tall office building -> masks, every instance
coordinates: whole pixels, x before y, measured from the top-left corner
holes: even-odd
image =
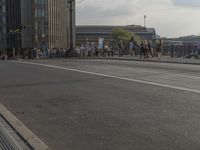
[[[6,33],[7,35],[6,26],[6,0],[0,0],[0,54],[4,53],[3,52],[3,49],[6,48]]]
[[[65,47],[70,46],[72,43],[74,47],[75,41],[75,10],[75,1],[67,0],[48,0],[48,22],[49,28],[48,33],[49,37],[48,42],[49,40],[49,47],[60,47],[58,46]],[[65,39],[70,39],[67,41],[63,40]],[[71,38],[71,34],[72,32],[72,36]],[[72,42],[71,40],[72,38]]]
[[[1,42],[0,40],[1,47],[9,51],[21,49],[46,48],[68,48],[74,46],[75,42],[75,0],[0,0],[0,34]]]

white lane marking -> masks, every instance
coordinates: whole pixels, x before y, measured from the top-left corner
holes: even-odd
[[[87,71],[75,69],[65,67],[61,67],[53,65],[44,64],[38,63],[28,62],[10,61],[11,62],[20,63],[24,64],[35,65],[45,67],[58,69],[63,70],[75,72],[86,74],[88,74],[98,76],[110,78],[112,78],[116,79],[129,81],[134,82],[145,84],[157,86],[168,88],[184,91],[196,93],[200,94],[200,90],[196,89],[187,88],[181,87],[170,85],[154,82],[142,80],[135,79],[124,77],[117,76],[104,74],[100,73],[98,73]]]

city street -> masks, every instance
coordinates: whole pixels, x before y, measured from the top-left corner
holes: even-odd
[[[0,102],[5,106],[42,140],[53,150],[200,150],[200,67],[199,65],[135,61],[94,59],[59,59],[55,60],[10,61],[0,61]]]

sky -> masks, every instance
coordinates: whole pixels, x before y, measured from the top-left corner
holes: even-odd
[[[133,25],[131,24],[138,25],[144,25],[144,15],[148,16],[147,17],[147,27],[151,27],[155,28],[157,33],[163,37],[176,37],[190,35],[200,35],[200,0],[76,0],[77,5],[76,8],[76,19],[77,25]]]

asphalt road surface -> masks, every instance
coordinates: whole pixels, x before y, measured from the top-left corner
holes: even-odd
[[[159,63],[107,60],[59,59],[61,60],[37,60],[26,63],[22,61],[15,62],[5,61],[0,62],[0,102],[2,103],[53,150],[200,150],[200,66],[196,65],[190,65]]]

